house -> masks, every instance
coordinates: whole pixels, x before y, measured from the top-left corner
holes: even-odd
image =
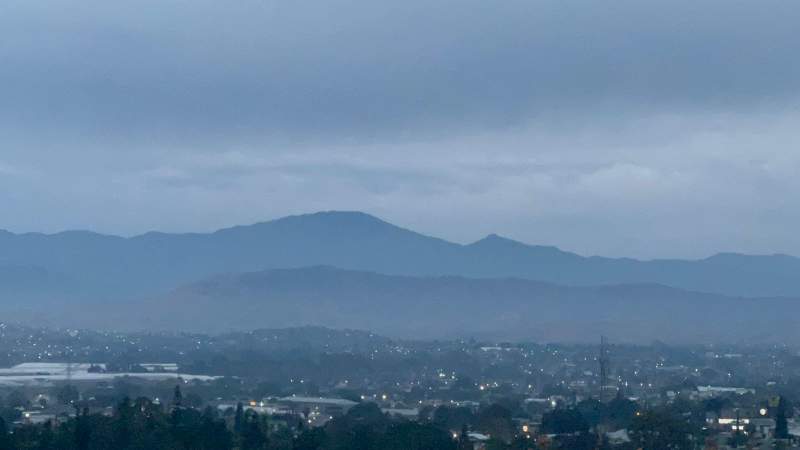
[[[317,415],[333,417],[346,414],[348,410],[358,403],[349,400],[337,398],[311,397],[293,396],[278,399],[278,403],[284,405],[289,409],[298,412],[303,412],[308,411],[310,415]]]
[[[774,419],[770,418],[754,418],[750,420],[750,425],[754,428],[755,432],[760,434],[761,436],[766,437],[771,436],[774,432],[775,427],[776,423]]]
[[[611,445],[622,445],[631,442],[631,440],[626,429],[620,429],[620,430],[609,432],[605,434],[608,440]]]

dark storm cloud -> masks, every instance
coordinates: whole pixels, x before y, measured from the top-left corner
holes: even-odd
[[[628,113],[631,108],[647,110],[680,107],[741,108],[796,95],[800,78],[800,40],[795,25],[800,22],[800,7],[795,2],[693,1],[648,2],[450,0],[389,2],[338,0],[321,2],[215,1],[122,2],[11,1],[0,6],[3,118],[18,125],[45,125],[97,133],[156,133],[212,136],[277,134],[298,137],[321,133],[337,135],[416,132],[441,126],[461,128],[504,125],[559,112],[569,115],[581,110]]]

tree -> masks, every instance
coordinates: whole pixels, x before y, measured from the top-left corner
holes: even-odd
[[[134,409],[130,399],[126,397],[118,404],[112,428],[112,438],[116,446],[120,448],[128,448],[133,434],[132,430],[133,424]]]
[[[471,378],[464,376],[457,378],[451,388],[450,395],[457,400],[474,400],[479,398],[480,392],[475,382]]]
[[[294,442],[293,449],[296,450],[317,450],[322,447],[326,436],[325,431],[321,428],[316,428],[303,431],[298,435]]]
[[[512,442],[508,450],[536,450],[540,448],[537,443],[537,441],[527,434],[523,434],[516,437]],[[469,447],[469,450],[472,450],[472,447]]]
[[[585,432],[581,432],[576,434],[564,435],[559,436],[555,439],[558,444],[558,448],[574,450],[596,450],[598,446],[598,438],[596,434]]]
[[[375,403],[363,403],[354,406],[350,409],[345,417],[348,420],[354,422],[358,422],[369,425],[374,425],[382,427],[386,426],[388,421],[387,417]]]
[[[436,408],[430,405],[425,405],[419,410],[418,417],[419,422],[426,422],[434,420],[434,416]]]
[[[618,391],[618,395],[610,402],[608,404],[606,408],[606,417],[605,419],[613,429],[628,428],[632,421],[639,406],[634,402],[625,398],[621,395],[621,391]]]
[[[8,394],[5,402],[8,407],[14,408],[27,407],[30,403],[30,402],[25,392],[19,389],[16,389]]]
[[[461,407],[438,406],[433,413],[433,423],[438,426],[446,430],[458,430],[467,425],[473,423],[474,419],[472,412],[469,408]]]
[[[73,404],[79,400],[80,395],[78,389],[74,386],[70,384],[65,384],[56,389],[56,398],[60,404],[65,405]]]
[[[245,419],[240,437],[241,447],[242,450],[262,450],[266,448],[267,442],[267,437],[262,428],[259,414],[249,409],[245,415]]]
[[[506,444],[502,440],[495,438],[491,438],[486,442],[485,446],[486,450],[506,450],[507,448]]]
[[[329,421],[325,426],[326,440],[325,449],[358,450],[376,449],[380,448],[379,443],[380,439],[390,425],[389,419],[375,403],[363,403],[350,408],[346,415]]]
[[[689,425],[682,417],[673,415],[666,411],[647,411],[635,417],[631,426],[631,440],[640,447],[649,450],[692,449],[693,445],[689,437],[690,433]]]
[[[782,395],[779,400],[776,412],[776,416],[775,439],[789,439],[787,413],[787,406],[785,398]]]
[[[173,400],[173,406],[178,407],[182,406],[182,402],[183,398],[181,390],[180,385],[176,385],[174,389]]]
[[[574,408],[565,409],[559,408],[543,415],[542,422],[542,431],[549,434],[566,434],[584,432],[589,431],[589,424],[578,410]]]
[[[589,399],[581,401],[576,406],[576,408],[580,413],[589,425],[591,427],[596,427],[607,415],[607,408],[605,404],[595,399]]]
[[[48,450],[52,449],[55,440],[55,436],[53,430],[52,423],[49,419],[40,427],[38,439],[38,449],[44,450]]]
[[[12,450],[12,445],[7,426],[5,421],[0,417],[0,450]]]
[[[268,450],[294,450],[293,444],[294,438],[294,432],[286,426],[278,428],[268,435]]]
[[[232,448],[233,444],[232,437],[223,420],[219,420],[216,411],[210,406],[203,411],[200,427],[200,440],[203,449],[210,450],[226,450]]]
[[[423,425],[412,422],[404,422],[390,426],[380,444],[378,448],[389,450],[456,450],[456,443],[452,438],[449,433],[445,431],[430,425]]]
[[[86,408],[82,414],[77,414],[75,421],[75,443],[77,450],[87,450],[89,449],[91,430],[88,418],[88,411]]]
[[[242,402],[238,402],[237,405],[234,420],[234,431],[238,436],[242,433],[244,422],[244,411]]]
[[[119,403],[111,418],[101,414],[89,414],[86,408],[73,419],[69,420],[54,428],[51,422],[40,424],[29,424],[18,427],[12,435],[7,432],[4,421],[0,421],[0,450],[22,449],[37,450],[141,449],[154,450],[229,450],[233,448],[231,436],[224,421],[218,418],[215,410],[208,408],[202,414],[194,408],[175,408],[168,415],[160,405],[153,404],[149,399],[141,397],[133,401],[126,399]],[[245,434],[244,445],[240,450],[265,450],[267,441],[261,429],[262,422],[256,416],[251,422],[261,434],[255,433]]]
[[[477,420],[477,426],[480,431],[504,442],[509,442],[514,438],[515,430],[511,415],[511,411],[497,404],[493,404],[479,412]]]
[[[472,450],[473,446],[471,442],[469,437],[467,425],[463,424],[461,430],[459,437],[459,441],[458,450]]]

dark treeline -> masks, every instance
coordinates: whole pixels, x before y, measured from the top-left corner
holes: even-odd
[[[577,407],[559,408],[543,416],[540,433],[524,432],[513,422],[511,410],[502,404],[487,405],[477,410],[451,406],[428,407],[421,410],[418,422],[387,416],[375,403],[361,403],[319,428],[308,427],[300,415],[271,416],[258,414],[242,406],[224,411],[209,406],[202,410],[184,406],[180,390],[176,388],[172,404],[168,408],[143,396],[134,400],[126,398],[118,404],[111,414],[91,413],[85,408],[72,417],[61,421],[19,425],[12,429],[0,418],[0,450],[22,449],[97,450],[174,450],[190,449],[205,450],[463,450],[474,448],[469,432],[478,432],[491,437],[485,444],[487,450],[523,450],[542,449],[601,450],[612,448],[607,439],[596,430],[611,427],[628,427],[633,442],[615,448],[622,450],[637,448],[636,442],[650,449],[694,449],[691,436],[701,437],[697,432],[701,421],[688,420],[675,408],[638,411],[634,403],[619,397],[607,404],[591,400],[581,402]],[[555,438],[542,440],[547,434]]]
[[[133,449],[148,450],[171,449],[224,450],[233,449],[250,450],[375,449],[444,449],[457,449],[457,443],[448,432],[430,424],[393,420],[381,412],[375,404],[367,403],[356,406],[344,416],[332,420],[323,428],[309,428],[298,418],[273,418],[239,407],[231,414],[221,414],[211,406],[201,410],[176,406],[167,409],[143,397],[134,400],[126,399],[119,404],[111,415],[92,414],[87,410],[80,411],[75,417],[57,424],[51,423],[22,425],[10,430],[4,420],[0,419],[0,449],[118,450]]]
[[[253,450],[370,449],[457,449],[457,443],[448,433],[431,425],[391,421],[374,405],[368,404],[357,407],[348,415],[330,422],[326,427],[317,429],[303,428],[301,420],[296,427],[277,427],[266,417],[250,411],[238,411],[232,422],[218,416],[213,408],[207,408],[203,411],[187,408],[176,408],[167,413],[146,398],[121,403],[112,416],[82,412],[77,417],[57,425],[50,423],[20,426],[10,433],[5,423],[0,418],[0,449],[118,450],[131,449],[151,450],[168,449],[226,450],[230,449]]]

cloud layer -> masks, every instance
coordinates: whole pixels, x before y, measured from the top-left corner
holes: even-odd
[[[554,244],[586,254],[700,257],[718,251],[800,253],[800,240],[792,233],[800,224],[795,175],[800,164],[797,103],[800,83],[799,5],[788,1],[641,2],[448,0],[392,2],[341,0],[311,3],[244,0],[230,4],[208,1],[86,2],[12,0],[0,6],[0,207],[4,212],[0,226],[20,231],[83,228],[130,234],[152,229],[201,230],[321,209],[359,209],[446,238],[467,242],[493,231],[533,243]]]

